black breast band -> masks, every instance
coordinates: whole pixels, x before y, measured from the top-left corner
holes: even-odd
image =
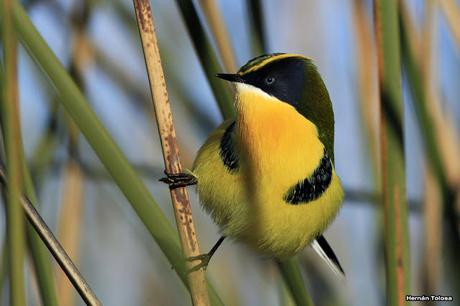
[[[239,157],[235,149],[234,138],[233,136],[235,128],[235,121],[229,125],[225,131],[220,143],[220,155],[221,159],[226,167],[231,174],[237,171],[239,167]]]
[[[299,182],[294,186],[285,194],[284,199],[286,202],[293,205],[304,204],[309,202],[315,200],[321,196],[329,186],[332,178],[332,164],[329,158],[325,152],[318,166],[315,170],[312,175]]]

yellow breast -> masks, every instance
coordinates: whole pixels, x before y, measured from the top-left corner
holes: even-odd
[[[275,98],[254,87],[243,84],[239,86],[237,98],[237,107],[238,111],[237,122],[238,139],[243,160],[247,162],[247,166],[258,175],[262,172],[266,174],[265,179],[277,178],[277,188],[289,187],[313,173],[323,155],[324,147],[319,139],[316,126],[299,113],[294,107]],[[279,187],[279,183],[286,184]]]
[[[285,202],[284,196],[292,186],[311,175],[318,166],[324,152],[324,147],[318,137],[316,126],[296,111],[293,107],[274,98],[257,89],[244,85],[239,85],[237,99],[236,144],[240,160],[238,172],[230,173],[225,167],[219,155],[219,144],[228,122],[220,127],[200,150],[194,166],[194,171],[198,178],[198,192],[203,205],[212,215],[216,223],[222,227],[223,234],[245,242],[259,252],[276,257],[290,256],[301,250],[327,226],[336,214],[343,197],[343,192],[339,180],[334,171],[329,186],[323,194],[315,200],[304,204],[294,205]]]

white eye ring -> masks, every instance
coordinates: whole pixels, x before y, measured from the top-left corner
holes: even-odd
[[[265,83],[268,85],[271,85],[275,82],[275,78],[273,77],[268,77],[265,79]]]

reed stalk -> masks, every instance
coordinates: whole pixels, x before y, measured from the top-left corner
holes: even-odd
[[[424,24],[423,43],[418,38],[415,28],[414,22],[410,17],[405,1],[400,1],[400,12],[401,24],[407,34],[407,41],[403,43],[410,47],[411,61],[415,61],[417,68],[421,73],[424,91],[427,99],[428,117],[432,122],[435,132],[435,140],[442,164],[449,185],[455,188],[460,185],[460,160],[456,157],[460,155],[460,145],[459,136],[456,130],[451,111],[443,108],[439,94],[435,89],[433,85],[437,83],[435,70],[434,72],[432,67],[437,67],[438,63],[434,62],[435,54],[436,49],[430,46],[437,38],[432,36],[438,32],[435,28],[436,22],[427,22]],[[437,9],[436,2],[427,2],[427,9],[433,6],[432,11]],[[435,13],[432,18],[438,17]],[[420,119],[419,124],[424,123]],[[412,86],[412,91],[416,88]],[[425,19],[429,19],[429,15]],[[429,23],[433,24],[430,27]]]
[[[160,137],[165,166],[165,172],[169,174],[177,174],[183,171],[179,155],[179,149],[176,140],[176,135],[174,127],[168,94],[159,52],[152,11],[149,0],[134,0],[134,6],[143,48],[155,113],[156,120]],[[177,227],[183,251],[186,258],[194,256],[200,255],[200,251],[193,220],[191,206],[186,188],[183,187],[170,190],[172,203],[175,215]],[[209,305],[209,301],[205,276],[204,269],[200,269],[188,274],[188,282],[193,305],[199,306],[204,306]],[[187,268],[191,269],[195,263],[188,261]]]
[[[458,211],[455,203],[458,193],[460,166],[458,159],[459,150],[458,139],[455,135],[455,126],[449,121],[448,113],[442,115],[440,100],[432,84],[436,84],[432,70],[434,66],[432,53],[434,49],[429,46],[432,40],[430,32],[436,33],[434,29],[430,29],[430,11],[434,9],[431,2],[427,5],[427,15],[425,29],[423,44],[415,39],[412,23],[403,1],[400,1],[401,11],[400,15],[401,31],[401,48],[404,61],[404,66],[413,96],[412,100],[416,115],[418,124],[423,135],[423,143],[429,170],[434,175],[437,189],[440,193],[440,203],[429,203],[431,207],[425,211],[433,216],[429,219],[435,226],[440,226],[439,222],[442,214],[435,211],[435,206],[445,214],[447,223],[446,232],[451,245],[460,245],[460,233],[458,227]],[[458,258],[460,253],[457,247],[449,248],[453,258]],[[453,287],[459,288],[460,284],[457,278],[452,278]],[[424,49],[424,54],[417,57],[416,50]],[[460,266],[454,263],[450,269],[458,271]],[[430,227],[440,236],[441,228]],[[429,253],[435,256],[434,249],[430,246]],[[438,273],[434,272],[432,277],[436,278]],[[427,247],[433,244],[428,242]],[[430,237],[436,234],[432,233]]]
[[[84,181],[81,169],[74,161],[69,160],[65,166],[63,177],[64,177],[64,186],[62,194],[61,206],[59,222],[59,238],[63,246],[74,262],[78,262],[79,254],[80,235],[81,227],[81,222],[83,211],[83,185]],[[70,306],[75,305],[75,295],[72,287],[65,275],[62,271],[57,271],[57,281],[59,296],[59,300],[61,304]]]
[[[54,277],[52,274],[51,262],[45,246],[38,235],[30,224],[26,223],[26,231],[28,247],[33,261],[33,267],[35,271],[35,274],[40,292],[40,297],[43,305],[52,306],[58,306],[56,295],[56,292],[54,284]],[[32,197],[35,197],[32,184],[26,165],[21,145],[19,159],[21,160],[22,164],[23,185],[25,193]],[[4,74],[2,65],[0,65],[0,92],[3,92],[3,84]],[[7,275],[2,275],[8,272],[5,265],[5,269],[1,269],[2,276],[1,274],[0,289]],[[2,132],[5,132],[5,122],[0,120],[2,127]],[[4,251],[9,251],[9,249],[5,247]],[[3,135],[2,142],[5,138],[5,135]]]
[[[6,228],[9,265],[10,295],[10,299],[11,305],[20,306],[26,305],[25,293],[24,276],[25,237],[24,218],[20,203],[20,197],[23,187],[21,162],[22,141],[20,125],[17,71],[17,37],[13,22],[12,13],[14,9],[15,0],[6,0],[1,3],[2,9],[2,30],[3,60],[5,68],[3,90],[2,95],[3,99],[1,107],[2,115],[6,161],[8,172],[7,176],[10,183],[6,188]]]
[[[442,253],[443,246],[442,231],[442,218],[443,199],[441,186],[436,182],[436,178],[429,160],[425,156],[425,187],[424,210],[424,230],[425,242],[424,240],[423,274],[422,287],[425,292],[438,292],[440,289]],[[425,18],[422,33],[422,41],[425,59],[418,58],[417,62],[421,65],[423,78],[424,88],[428,98],[428,104],[432,105],[439,99],[433,98],[436,94],[435,84],[437,84],[436,80],[436,74],[433,69],[435,62],[435,50],[432,42],[437,40],[437,24],[434,13],[435,5],[435,1],[428,1],[425,5]],[[415,31],[410,34],[415,36]],[[405,22],[401,21],[402,25]],[[428,109],[431,106],[427,105]]]
[[[40,215],[29,198],[23,195],[20,195],[20,204],[30,222],[42,240],[66,274],[87,305],[94,306],[98,306],[102,305],[93,292],[86,281],[82,276],[68,255]],[[0,166],[0,185],[5,186],[8,188],[9,184],[8,178],[2,168]]]
[[[216,43],[219,53],[226,71],[233,72],[237,70],[236,62],[234,53],[227,30],[224,24],[222,16],[215,0],[200,0],[201,6]]]
[[[59,221],[59,237],[63,246],[76,263],[78,263],[80,242],[81,225],[84,206],[84,200],[83,191],[84,181],[83,172],[76,161],[79,159],[79,138],[80,134],[78,128],[68,115],[65,115],[66,122],[68,133],[68,158],[63,172],[64,186],[61,202],[61,207]],[[89,1],[85,0],[73,9],[71,15],[72,34],[73,46],[72,51],[71,64],[69,69],[70,75],[75,81],[79,88],[84,92],[84,82],[83,75],[87,58],[87,47],[83,39],[90,18],[91,10]],[[59,300],[61,304],[71,306],[75,305],[75,293],[65,274],[57,269],[57,281],[59,296]]]
[[[372,32],[370,26],[370,21],[366,13],[364,2],[360,0],[355,0],[353,3],[353,20],[357,43],[357,57],[359,61],[358,73],[360,94],[360,108],[363,125],[363,130],[366,137],[366,149],[368,153],[372,171],[374,189],[378,191],[381,185],[380,182],[381,175],[380,174],[379,130],[378,122],[379,106],[379,102],[376,84],[374,84],[376,71],[375,66],[375,49],[372,41],[373,39]]]
[[[168,59],[168,53],[162,58],[166,59],[163,63],[167,75],[169,70],[174,71],[167,76],[170,80],[169,84],[173,86],[173,91],[178,100],[185,102],[181,105],[186,108],[186,111],[190,113],[194,119],[194,122],[198,123],[203,132],[209,132],[216,125],[206,112],[199,107],[199,103],[192,100],[194,95],[184,82],[178,76],[182,73],[182,69],[177,69],[176,65],[171,65]],[[96,60],[100,68],[107,72],[120,86],[135,97],[142,97],[142,102],[146,102],[145,105],[150,105],[150,96],[147,89],[140,84],[128,76],[121,65],[109,59],[94,45],[94,52]],[[130,11],[124,6],[115,1],[114,7],[118,15],[124,23],[129,25],[129,29],[137,34],[138,30],[137,25]],[[159,47],[163,50],[161,42],[159,40]],[[182,147],[180,142],[178,146]],[[135,100],[141,100],[139,98]]]
[[[94,57],[96,64],[115,82],[126,92],[133,97],[135,102],[140,102],[141,107],[148,106],[148,111],[150,111],[151,98],[148,89],[134,79],[126,72],[126,68],[121,63],[106,56],[103,51],[86,37],[85,41],[90,57]],[[168,60],[169,53],[163,55],[163,62],[165,73],[170,80],[168,83],[172,85],[172,90],[177,98],[177,101],[183,101],[182,105],[186,110],[194,118],[194,122],[198,123],[201,130],[206,133],[216,126],[215,122],[210,118],[208,114],[199,107],[199,103],[193,100],[194,95],[182,80],[178,76],[182,73],[182,69],[177,69],[176,65],[170,65],[172,61]],[[115,1],[113,7],[116,11],[117,15],[134,35],[138,34],[137,24],[135,18],[126,6],[119,3],[119,1]],[[159,42],[159,48],[163,50],[161,40]],[[179,139],[178,140],[179,146],[184,148]],[[184,149],[182,149],[182,158],[184,158]],[[168,74],[168,70],[173,72]]]
[[[268,47],[264,24],[263,5],[261,0],[249,0],[245,3],[247,3],[247,9],[248,7],[250,25],[252,36],[251,34],[252,40],[251,38],[253,52],[255,55],[259,55],[263,53],[268,51]]]
[[[446,205],[448,209],[453,206],[452,194],[460,181],[460,163],[455,157],[460,153],[458,140],[451,119],[447,116],[448,112],[443,115],[441,108],[439,99],[432,85],[434,81],[430,66],[433,66],[429,56],[427,61],[427,56],[431,53],[429,46],[420,44],[422,43],[416,40],[412,24],[406,9],[401,1],[401,11],[400,17],[401,23],[401,48],[404,61],[404,67],[407,72],[410,88],[414,96],[414,107],[420,128],[424,136],[424,147],[429,161],[437,178],[437,182],[443,191],[443,201]],[[417,56],[416,50],[428,48],[423,56]],[[432,40],[426,37],[425,40]],[[430,62],[429,67],[426,62]]]
[[[28,222],[26,227],[28,244],[31,255],[39,289],[42,302],[43,305],[50,306],[57,306],[58,304],[55,282],[52,266],[52,261],[45,244],[37,233],[32,225]],[[37,199],[31,177],[25,162],[24,160],[23,165],[24,189],[25,195],[30,199],[32,204],[37,203]]]
[[[177,234],[161,210],[140,178],[131,166],[126,158],[95,114],[91,109],[82,94],[31,22],[21,5],[15,4],[13,13],[16,28],[23,44],[28,52],[42,69],[58,92],[65,110],[69,114],[98,156],[143,223],[146,227],[186,286],[186,271]],[[208,284],[210,300],[212,305],[221,305],[222,303],[212,286]]]
[[[46,127],[37,144],[30,159],[30,171],[33,178],[35,189],[40,190],[40,185],[44,178],[52,163],[54,155],[59,143],[58,126],[58,103],[57,99],[53,93],[49,100],[49,109]]]
[[[381,177],[380,136],[379,124],[380,104],[378,92],[377,70],[376,63],[377,59],[372,30],[371,21],[364,1],[358,0],[353,0],[353,21],[357,45],[357,64],[360,112],[361,118],[361,128],[364,138],[363,144],[369,166],[372,179],[372,189],[381,195]],[[376,244],[380,249],[383,244],[383,232],[382,213],[375,214]],[[347,189],[345,192],[345,201],[351,196]],[[380,264],[384,261],[381,255],[376,259]],[[377,204],[381,202],[380,196],[374,203]],[[379,284],[383,285],[380,279]]]
[[[312,301],[305,288],[300,269],[297,257],[292,257],[278,263],[281,273],[288,288],[297,306],[312,306],[314,305]]]
[[[301,275],[298,261],[296,257],[294,257],[278,263],[279,268],[286,284],[290,291],[295,301],[299,305],[313,305],[310,297],[307,292]],[[216,5],[212,5],[213,0],[207,1],[208,0],[203,0],[202,3],[206,2],[209,7],[205,7],[205,15],[214,15],[209,18],[211,23],[210,25],[214,38],[217,42],[224,41],[230,46],[230,43],[225,31],[220,31],[217,29],[224,29],[223,21]],[[255,3],[255,5],[253,0],[251,3],[251,9],[256,9],[259,22],[262,17],[262,13],[260,3]],[[265,41],[258,35],[262,35],[262,24],[261,22],[255,25],[259,29],[253,33],[256,36],[255,40],[260,42]],[[232,57],[231,62],[236,62],[233,51],[224,53],[220,52],[221,58]],[[224,119],[229,119],[230,117],[224,115]],[[207,75],[209,80],[210,75]]]
[[[409,245],[406,192],[405,181],[403,126],[403,106],[400,70],[400,56],[398,16],[397,0],[374,0],[375,30],[378,60],[380,96],[380,130],[381,136],[380,140],[381,152],[382,185],[384,217],[384,244],[385,248],[387,305],[406,305],[405,296],[410,291],[409,264]]]
[[[200,21],[195,7],[192,1],[186,0],[176,0],[183,18],[186,24],[186,27],[198,56],[200,63],[204,70],[214,95],[224,118],[231,118],[235,116],[235,110],[233,104],[233,95],[231,91],[230,86],[221,80],[215,77],[217,73],[221,73],[223,71],[219,63],[218,59],[214,50],[206,35],[204,28]]]
[[[438,292],[440,288],[441,270],[441,254],[443,247],[441,226],[442,224],[442,194],[436,181],[436,178],[427,162],[427,167],[425,177],[424,215],[424,235],[425,239],[423,265],[422,269],[423,273],[423,277],[422,284],[424,292]]]
[[[4,291],[3,289],[7,281],[8,269],[7,270],[9,260],[8,257],[8,248],[5,246],[7,245],[6,241],[3,241],[1,246],[0,261],[0,303],[3,299],[3,295]],[[3,197],[3,193],[2,191],[2,195]]]
[[[294,257],[278,262],[278,267],[285,283],[293,299],[297,305],[313,305],[312,300],[308,293],[300,271],[300,266],[297,257]],[[261,1],[257,0],[251,0],[247,3],[252,22],[250,24],[252,31],[252,41],[254,41],[253,50],[259,54],[267,52],[267,46],[265,33],[263,23],[263,10]]]
[[[438,184],[440,184],[441,188],[447,192],[449,188],[447,179],[435,134],[436,129],[431,115],[428,111],[428,103],[426,93],[424,89],[423,82],[422,72],[419,66],[417,65],[412,47],[409,42],[408,33],[402,17],[401,20],[401,50],[404,61],[403,61],[405,70],[407,71],[409,83],[414,96],[414,107],[420,128],[423,135],[424,147],[430,163],[437,178]]]
[[[355,205],[366,205],[372,208],[377,207],[373,204],[381,202],[381,194],[371,190],[345,188],[345,201]],[[84,173],[85,176],[95,181],[109,181],[112,179],[110,175],[102,169],[98,169],[97,166],[91,164],[83,161],[78,161],[78,163]],[[163,169],[154,165],[139,163],[134,163],[133,166],[137,173],[143,177],[157,177],[163,174]],[[408,198],[408,207],[411,214],[418,216],[421,212],[420,206],[422,202],[418,199],[414,198]],[[60,169],[65,163],[57,161],[51,165],[51,174],[58,175]]]
[[[450,0],[438,0],[441,10],[445,16],[448,24],[450,28],[455,42],[458,48],[460,48],[460,8],[458,2]]]

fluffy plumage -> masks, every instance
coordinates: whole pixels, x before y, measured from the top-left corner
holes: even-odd
[[[331,101],[325,85],[311,60],[300,55],[276,53],[253,58],[235,74],[219,74],[221,78],[236,83],[237,92],[235,104],[237,112],[236,118],[226,121],[213,132],[199,151],[193,167],[193,172],[197,179],[197,189],[202,205],[220,227],[223,235],[245,243],[259,253],[280,259],[294,255],[310,244],[335,272],[344,274],[337,258],[322,233],[337,214],[344,196],[342,187],[334,168],[334,118]],[[222,237],[211,252],[199,257],[203,262],[196,267],[205,267],[217,247],[223,241]]]

